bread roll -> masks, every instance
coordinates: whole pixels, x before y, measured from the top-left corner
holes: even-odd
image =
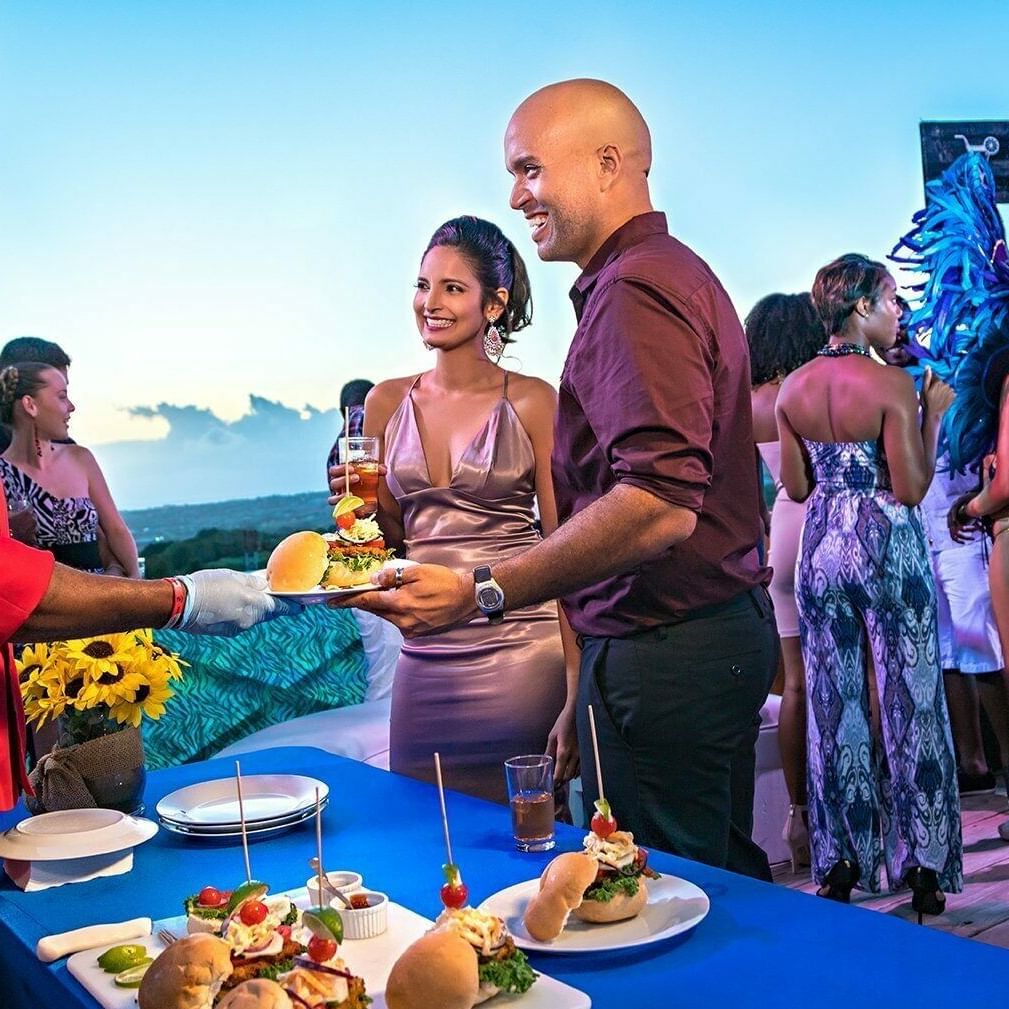
[[[619,921],[634,917],[638,914],[647,902],[647,888],[643,877],[638,877],[638,892],[631,898],[622,893],[614,896],[606,902],[589,899],[584,900],[572,913],[576,917],[587,922],[600,923]]]
[[[285,991],[277,982],[266,979],[250,979],[238,985],[224,996],[218,1004],[217,1009],[293,1009],[293,1003]]]
[[[439,930],[427,933],[406,949],[393,965],[385,991],[387,1009],[472,1009],[479,997],[478,955],[471,945],[457,933]]]
[[[549,863],[540,878],[540,891],[530,900],[523,918],[524,925],[531,936],[538,941],[547,942],[557,937],[566,925],[570,914],[582,903],[584,891],[596,878],[599,863],[585,852],[571,852],[559,855]]]
[[[203,933],[186,936],[169,945],[152,963],[143,977],[138,993],[139,1009],[210,1009],[225,979],[232,974],[231,946],[218,936]]]
[[[267,563],[266,574],[270,590],[278,592],[304,592],[317,588],[326,572],[329,562],[328,544],[321,534],[310,531],[292,533],[275,547]]]

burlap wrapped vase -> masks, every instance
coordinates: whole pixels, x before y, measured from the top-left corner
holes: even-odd
[[[29,776],[36,797],[26,799],[26,804],[32,815],[67,809],[103,807],[133,814],[143,811],[141,803],[146,779],[143,744],[139,730],[130,725],[120,730],[80,743],[56,746],[50,753],[42,757]]]

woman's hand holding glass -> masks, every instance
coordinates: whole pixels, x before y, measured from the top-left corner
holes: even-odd
[[[327,499],[330,505],[334,505],[347,493],[348,485],[351,493],[358,493],[358,488],[361,482],[361,476],[354,464],[350,463],[340,463],[330,467],[328,471],[331,496]],[[386,475],[387,469],[384,464],[378,463],[377,472],[380,477]]]

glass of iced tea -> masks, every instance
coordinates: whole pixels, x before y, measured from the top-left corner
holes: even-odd
[[[377,437],[359,436],[339,439],[338,460],[341,464],[351,464],[359,480],[351,486],[351,491],[365,502],[365,506],[358,511],[368,516],[377,512],[379,469],[379,441]]]
[[[521,851],[542,851],[552,849],[555,845],[553,758],[548,755],[524,755],[511,758],[504,763],[507,786],[512,817],[513,834],[516,848]]]

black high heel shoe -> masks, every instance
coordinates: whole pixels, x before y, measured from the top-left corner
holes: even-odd
[[[860,871],[858,865],[847,859],[843,859],[835,864],[826,875],[824,882],[816,892],[816,896],[844,903],[849,903],[851,891],[860,879]]]
[[[905,882],[912,888],[912,909],[918,913],[918,925],[923,924],[923,914],[938,915],[944,912],[946,904],[946,897],[939,887],[937,873],[933,870],[914,866],[905,877]]]

